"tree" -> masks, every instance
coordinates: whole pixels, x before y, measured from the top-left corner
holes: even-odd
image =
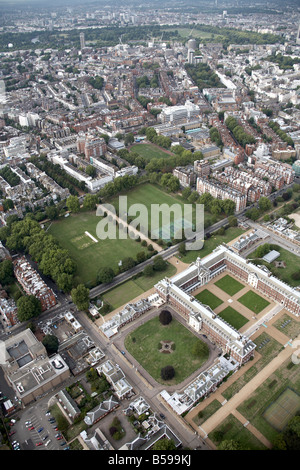
[[[153,263],[153,269],[156,271],[164,271],[167,267],[167,262],[161,257],[163,256],[156,256]]]
[[[41,303],[39,299],[32,295],[24,295],[18,299],[17,304],[18,311],[17,315],[20,322],[24,322],[34,317],[36,317],[40,314],[42,310],[41,307]]]
[[[100,268],[97,275],[97,281],[104,284],[109,283],[114,279],[115,275],[115,274],[114,270],[110,267],[102,267],[104,268]]]
[[[80,208],[80,205],[78,197],[72,195],[67,198],[66,202],[68,210],[75,213],[79,212]]]
[[[152,449],[155,450],[175,450],[176,448],[174,441],[172,439],[164,438],[159,440],[153,445]]]
[[[221,442],[218,447],[218,450],[244,450],[239,442],[235,440],[225,440]]]
[[[0,283],[4,285],[10,284],[12,282],[14,278],[14,274],[13,265],[11,261],[12,260],[3,260],[0,265]]]
[[[44,338],[43,337],[42,343],[45,347],[47,351],[48,355],[50,355],[55,353],[58,351],[59,343],[58,338],[54,335],[46,334]]]
[[[83,207],[85,210],[94,210],[96,206],[98,199],[96,195],[88,194],[84,196]]]
[[[85,170],[86,174],[92,177],[95,177],[96,173],[97,173],[96,168],[92,165],[88,165]]]
[[[236,226],[238,225],[238,221],[236,217],[231,215],[231,216],[228,217],[228,223],[230,227]]]
[[[270,200],[266,197],[262,196],[259,200],[259,209],[263,212],[264,212],[271,209],[272,205]]]
[[[161,369],[161,378],[164,380],[171,380],[175,375],[175,371],[173,367],[174,366],[168,365]]]
[[[172,314],[167,310],[163,310],[160,312],[159,319],[161,324],[164,325],[168,325],[172,320]]]
[[[143,274],[147,277],[149,277],[153,275],[154,274],[153,265],[154,264],[150,264],[146,266],[145,267],[143,271]]]
[[[84,286],[83,284],[79,284],[76,288],[72,289],[71,294],[72,300],[75,304],[79,310],[87,310],[89,305],[89,289]]]

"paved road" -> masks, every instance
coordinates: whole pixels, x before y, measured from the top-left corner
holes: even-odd
[[[157,310],[153,309],[145,314],[139,319],[121,330],[113,339],[109,340],[102,335],[99,330],[88,318],[84,312],[79,312],[76,316],[78,320],[83,325],[84,329],[104,353],[114,362],[119,364],[129,382],[133,387],[136,394],[144,397],[154,412],[159,413],[163,412],[166,417],[165,421],[180,439],[184,445],[192,449],[199,448],[203,450],[210,450],[208,444],[196,435],[195,431],[188,426],[184,421],[176,416],[162,404],[159,395],[160,391],[167,387],[157,383],[127,352],[124,358],[120,351],[124,349],[124,336],[128,335],[131,329],[136,329],[139,325],[157,314]],[[209,362],[212,364],[220,351],[218,348],[211,348]],[[191,382],[192,376],[184,381],[184,382],[173,388],[179,390]],[[199,375],[199,370],[192,375],[195,376]],[[207,367],[207,363],[205,363],[205,368]]]

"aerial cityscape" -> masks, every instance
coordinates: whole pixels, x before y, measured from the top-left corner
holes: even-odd
[[[190,466],[201,461],[202,451],[219,451],[300,450],[300,1],[190,0],[141,3],[137,0],[89,1],[0,0],[0,450],[103,450],[107,464],[140,467],[150,464]]]

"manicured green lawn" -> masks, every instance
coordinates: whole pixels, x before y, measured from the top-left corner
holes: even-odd
[[[125,347],[128,351],[157,382],[168,385],[173,385],[181,382],[195,371],[201,367],[204,362],[208,359],[209,354],[209,350],[206,344],[195,336],[173,317],[172,321],[168,325],[162,326],[159,320],[159,315],[143,324],[127,336],[125,340]],[[167,382],[163,381],[160,375],[161,369],[168,365],[174,366],[175,372],[175,376],[171,381]],[[172,341],[176,344],[173,353],[159,353],[160,341]],[[193,349],[196,343],[200,343],[201,351],[199,356],[193,355]]]
[[[274,276],[292,286],[295,287],[300,285],[300,279],[293,279],[293,274],[299,270],[300,257],[294,253],[287,250],[278,245],[272,245],[272,249],[274,249],[280,253],[280,257],[273,262],[272,263],[268,263],[262,259],[258,259],[257,264],[262,264],[266,266],[271,271]],[[285,263],[285,267],[276,267],[275,263],[280,261]],[[247,258],[253,259],[256,255],[256,250],[249,254]]]
[[[147,184],[142,184],[127,192],[124,196],[127,196],[127,208],[130,215],[129,208],[136,204],[142,204],[144,207],[142,212],[132,216],[133,219],[142,218],[141,224],[145,229],[148,223],[148,231],[154,231],[163,226],[169,227],[174,220],[182,221],[185,213],[184,208],[185,201],[181,196],[167,193],[163,189],[156,185],[145,183]],[[186,208],[186,219],[193,222],[195,217],[195,206],[190,204]],[[169,210],[170,218],[163,219],[161,213],[159,213],[159,208],[163,203]],[[110,202],[118,210],[120,201],[118,196],[111,199]],[[158,214],[157,225],[154,217]],[[173,205],[174,211],[170,211]],[[158,237],[160,237],[159,232],[157,230]],[[173,212],[177,209],[177,213]],[[171,230],[171,237],[173,234]]]
[[[140,243],[129,238],[122,240],[118,239],[114,240],[113,239],[99,240],[98,243],[93,242],[85,233],[87,230],[93,237],[97,238],[96,229],[97,225],[101,218],[95,215],[95,212],[81,212],[77,214],[72,214],[67,218],[63,217],[52,223],[48,231],[51,234],[57,239],[62,247],[67,249],[77,264],[77,269],[76,276],[79,282],[86,284],[88,288],[95,285],[98,271],[101,267],[108,266],[113,268],[117,274],[119,261],[127,257],[136,258],[137,253],[143,251],[147,254],[147,248],[142,247]]]
[[[202,303],[211,307],[213,310],[223,303],[223,300],[220,299],[208,290],[206,288],[194,297]]]
[[[203,249],[196,251],[188,251],[185,256],[180,256],[181,260],[186,263],[191,263],[196,260],[197,256],[202,258],[209,254],[219,245],[223,243],[227,243],[232,240],[241,235],[246,231],[242,229],[237,227],[231,227],[226,230],[225,235],[218,235],[212,236],[208,239],[204,241]]]
[[[112,309],[116,309],[152,288],[158,281],[165,277],[169,277],[173,276],[176,272],[176,268],[172,265],[168,263],[168,266],[166,270],[161,272],[157,272],[152,276],[148,277],[144,275],[131,279],[109,291],[105,292],[102,299],[107,302],[111,305]]]
[[[137,144],[133,145],[130,149],[130,151],[137,153],[142,156],[146,159],[150,161],[153,158],[167,158],[171,155],[165,151],[161,148],[151,144],[147,143],[143,143],[141,144]]]
[[[235,294],[245,287],[244,286],[244,285],[239,282],[235,279],[229,275],[226,275],[216,282],[215,281],[215,285],[231,296]]]
[[[252,311],[257,314],[260,312],[270,304],[270,302],[269,302],[251,290],[238,299],[238,301]]]
[[[232,307],[228,306],[218,314],[218,315],[236,329],[238,330],[244,325],[248,322],[248,319],[242,315],[234,309]]]

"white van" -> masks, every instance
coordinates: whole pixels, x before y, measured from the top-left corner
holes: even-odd
[[[51,439],[49,439],[45,444],[46,448],[51,442]]]

